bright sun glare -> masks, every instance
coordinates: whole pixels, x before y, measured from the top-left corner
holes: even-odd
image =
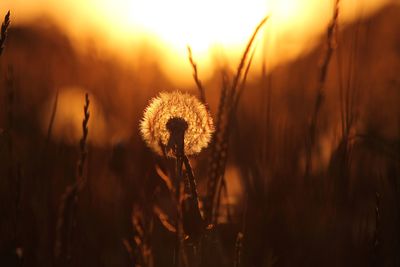
[[[297,14],[304,12],[299,4],[299,0],[277,0],[273,1],[257,0],[246,1],[242,0],[205,0],[201,1],[195,0],[171,0],[167,1],[153,0],[143,1],[131,0],[109,1],[103,0],[101,4],[103,17],[107,17],[107,21],[112,21],[118,25],[118,31],[110,29],[115,34],[129,38],[135,38],[135,34],[140,33],[144,36],[155,36],[162,44],[163,48],[167,47],[169,52],[165,59],[169,62],[173,61],[178,70],[182,73],[189,74],[184,76],[191,80],[190,69],[187,62],[186,46],[190,45],[199,64],[209,66],[218,54],[235,58],[239,55],[254,30],[255,26],[267,15],[271,16],[270,20],[283,29],[288,28],[292,20],[297,18]],[[115,24],[106,23],[104,27],[115,27]],[[208,72],[212,71],[208,67]]]
[[[120,53],[123,57],[132,59],[133,49],[132,43],[138,44],[143,41],[158,49],[163,69],[170,77],[179,72],[186,82],[191,80],[191,70],[187,60],[186,48],[189,44],[200,67],[200,74],[206,77],[212,70],[211,66],[219,59],[229,59],[229,64],[235,64],[252,32],[261,19],[269,14],[270,18],[258,41],[264,38],[269,58],[268,63],[272,66],[286,61],[297,56],[305,50],[310,49],[311,40],[323,32],[331,16],[334,0],[327,1],[313,0],[157,0],[66,0],[62,1],[40,0],[5,0],[4,6],[12,9],[16,21],[23,21],[46,12],[53,16],[74,37],[84,40],[90,39],[90,35],[96,39],[98,43]],[[375,0],[363,1],[341,0],[341,22],[348,21],[377,8],[390,0]],[[255,63],[261,60],[260,44],[259,43]],[[171,75],[171,64],[174,70]]]

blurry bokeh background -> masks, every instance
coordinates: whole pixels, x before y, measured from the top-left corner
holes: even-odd
[[[382,266],[399,266],[400,226],[400,4],[391,0],[341,1],[333,54],[329,65],[322,107],[320,111],[310,177],[304,177],[309,122],[316,100],[319,70],[326,49],[326,31],[332,17],[334,2],[313,0],[239,1],[151,1],[7,0],[0,3],[0,16],[11,10],[11,24],[0,63],[0,264],[8,267],[17,248],[23,250],[23,266],[53,266],[59,204],[65,188],[75,181],[85,93],[90,94],[89,152],[85,173],[89,182],[80,195],[77,224],[76,266],[129,266],[133,263],[123,241],[133,238],[132,210],[139,209],[149,218],[154,202],[168,210],[167,195],[154,167],[162,161],[147,148],[139,135],[138,124],[148,101],[160,91],[178,89],[198,94],[187,52],[187,45],[191,46],[212,115],[215,119],[222,85],[222,72],[233,75],[247,42],[260,20],[268,14],[269,19],[256,40],[257,49],[231,134],[228,164],[226,169],[227,195],[223,196],[221,207],[230,206],[229,215],[224,208],[220,213],[220,233],[215,266],[232,266],[236,233],[245,226],[243,266],[365,266],[373,263]],[[170,266],[171,251],[165,248],[175,239],[156,222],[151,240],[156,266]],[[192,159],[201,196],[205,194],[209,150]],[[379,247],[373,244],[379,235]],[[55,102],[57,107],[52,121]]]

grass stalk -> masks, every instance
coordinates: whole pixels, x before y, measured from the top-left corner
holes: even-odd
[[[242,257],[243,241],[243,237],[244,237],[242,232],[239,232],[237,235],[235,245],[235,254],[234,263],[234,267],[240,267],[242,264]]]
[[[328,70],[329,65],[335,48],[334,35],[338,22],[339,10],[339,6],[340,0],[336,0],[335,2],[333,14],[332,18],[327,30],[326,35],[326,52],[319,70],[318,77],[317,94],[313,111],[309,127],[309,134],[306,149],[305,176],[305,177],[309,177],[311,173],[312,167],[312,152],[315,145],[316,140],[316,133],[318,122],[319,115],[322,105],[324,101],[325,93],[325,84],[327,76]]]
[[[10,11],[8,11],[1,26],[0,37],[0,55],[1,55],[5,46],[5,42],[7,37],[7,31],[10,24]]]
[[[82,137],[79,143],[80,155],[77,166],[77,175],[76,180],[72,185],[68,186],[62,196],[59,211],[57,225],[57,234],[54,255],[57,263],[66,266],[73,266],[76,264],[73,260],[73,248],[75,241],[75,235],[77,224],[77,214],[79,195],[86,183],[83,172],[87,154],[87,148],[88,126],[90,116],[89,109],[90,103],[88,93],[85,94],[84,115],[82,123]]]
[[[211,156],[209,174],[209,178],[207,186],[207,194],[205,204],[205,213],[207,223],[216,223],[216,213],[218,208],[215,204],[219,202],[217,199],[219,195],[220,190],[218,186],[225,183],[219,180],[225,180],[224,176],[228,153],[230,131],[233,123],[235,113],[242,90],[244,86],[251,63],[253,54],[251,51],[256,37],[261,28],[267,21],[269,17],[267,16],[261,20],[261,21],[257,26],[247,44],[240,61],[237,70],[230,87],[223,86],[218,109],[214,139],[211,145]]]
[[[380,194],[376,191],[375,198],[375,226],[373,238],[372,251],[372,260],[371,264],[373,267],[377,266],[381,266],[379,256],[379,252],[381,245],[380,235],[381,227],[381,215],[380,206],[381,198]]]
[[[199,203],[198,198],[199,200],[197,189],[195,178],[193,171],[188,158],[186,157],[188,156],[184,156],[183,159],[184,164],[190,187],[191,201],[191,205],[193,209],[195,220],[198,223],[202,224],[202,217],[200,212]]]
[[[200,99],[202,102],[202,103],[206,104],[205,90],[200,79],[199,80],[197,65],[195,61],[194,62],[192,51],[190,46],[187,46],[188,54],[189,61],[193,69],[193,77],[198,89],[199,93]]]

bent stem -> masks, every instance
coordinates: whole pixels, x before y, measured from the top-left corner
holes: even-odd
[[[192,206],[195,208],[194,211],[198,216],[195,217],[202,219],[202,217],[201,215],[199,206],[198,195],[195,178],[189,161],[186,155],[183,156],[183,161],[185,165],[185,167],[189,182],[191,196],[192,198]]]
[[[205,221],[200,211],[199,203],[199,199],[197,189],[195,178],[188,158],[184,155],[185,173],[185,183],[187,190],[188,197],[185,200],[183,222],[184,231],[188,236],[193,244],[197,244],[197,243],[201,238],[204,232],[205,228]]]

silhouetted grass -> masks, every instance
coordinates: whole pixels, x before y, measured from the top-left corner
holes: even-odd
[[[195,59],[188,53],[194,77],[193,91],[199,93],[216,121],[216,135],[211,147],[195,158],[181,157],[181,184],[175,185],[177,173],[174,160],[153,154],[141,140],[137,129],[146,103],[160,89],[170,88],[171,84],[156,67],[126,70],[113,60],[75,52],[68,40],[54,28],[33,26],[2,26],[2,48],[7,29],[7,49],[1,55],[2,66],[12,65],[12,72],[2,67],[0,90],[0,266],[174,266],[174,252],[179,251],[179,266],[399,266],[400,228],[400,126],[398,69],[400,65],[398,42],[400,8],[392,6],[371,17],[339,29],[338,20],[339,12],[336,6],[326,34],[316,49],[289,63],[258,76],[249,77],[255,45],[256,30],[233,72],[228,69],[219,70],[210,80],[200,80]],[[91,111],[95,112],[95,103],[102,107],[107,125],[107,142],[99,145],[88,140],[89,98],[85,99],[81,139],[72,144],[55,138],[63,86],[71,84],[83,85],[91,94]],[[43,130],[39,125],[42,109],[48,102],[50,115]],[[274,81],[266,88],[266,81],[272,77]],[[97,133],[90,127],[90,138]],[[176,188],[182,188],[176,199]],[[322,62],[318,65],[323,47]]]
[[[6,39],[7,31],[8,28],[10,23],[10,11],[8,11],[1,26],[0,37],[0,55],[2,54],[4,47]]]

